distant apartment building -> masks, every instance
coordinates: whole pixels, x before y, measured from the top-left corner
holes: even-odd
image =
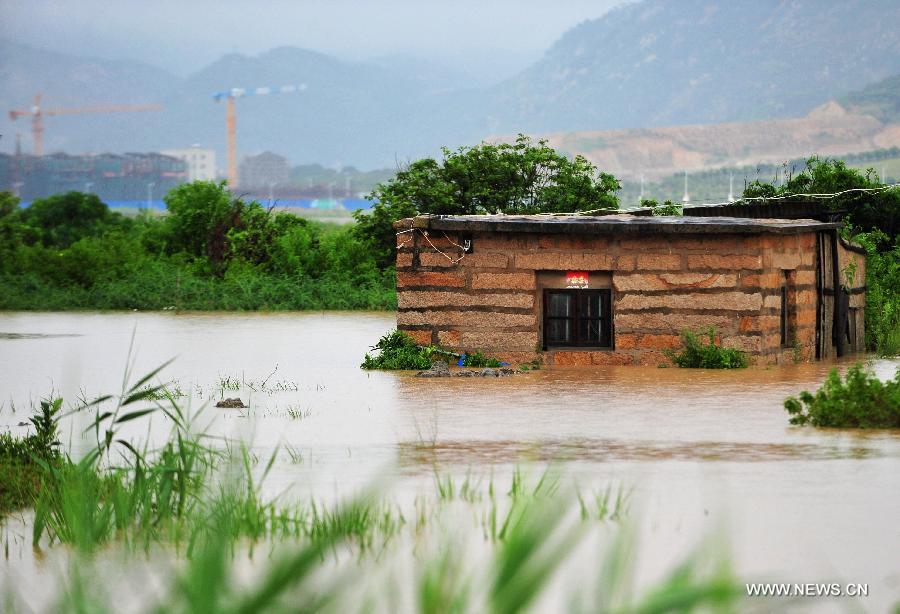
[[[0,190],[11,190],[27,201],[69,191],[80,191],[94,193],[106,200],[155,200],[160,198],[169,190],[188,179],[187,163],[174,157],[155,153],[146,153],[70,155],[60,153],[46,156],[16,155],[0,154]]]
[[[165,150],[161,152],[164,155],[170,156],[181,160],[187,164],[187,177],[188,181],[211,181],[217,179],[216,170],[216,158],[214,150],[202,148],[198,145],[194,145],[186,149],[175,149]]]
[[[239,184],[241,188],[268,188],[274,185],[284,186],[289,180],[290,169],[286,158],[282,156],[267,151],[258,155],[245,157],[239,165]]]

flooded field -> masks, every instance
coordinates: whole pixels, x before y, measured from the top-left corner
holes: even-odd
[[[389,484],[400,500],[432,486],[435,472],[506,481],[516,465],[538,474],[550,463],[585,488],[620,484],[632,493],[628,515],[639,535],[639,574],[647,579],[659,575],[710,534],[729,549],[740,578],[789,582],[867,583],[871,594],[862,604],[866,611],[883,611],[900,599],[900,432],[858,432],[791,427],[782,404],[786,396],[817,387],[833,364],[812,364],[722,372],[630,367],[546,370],[507,378],[417,379],[406,373],[364,372],[358,368],[364,352],[394,325],[393,313],[238,314],[112,314],[0,313],[0,429],[23,435],[31,404],[52,393],[72,404],[120,389],[131,337],[136,378],[174,357],[176,361],[159,376],[194,409],[211,433],[245,441],[264,460],[279,446],[281,451],[264,486],[266,493],[340,500],[374,483]],[[31,553],[26,521],[7,531],[3,579],[26,593],[50,571]],[[81,435],[91,418],[79,414],[62,422],[63,443],[77,453],[89,448],[93,440]],[[168,425],[157,419],[128,431],[135,440],[166,437]],[[217,409],[211,406],[223,397],[240,397],[249,409]],[[874,368],[882,377],[892,376],[898,361],[875,360]]]

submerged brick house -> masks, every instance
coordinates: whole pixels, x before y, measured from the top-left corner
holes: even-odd
[[[434,343],[460,351],[484,351],[513,362],[529,361],[541,355],[547,364],[568,365],[656,364],[667,360],[662,350],[681,347],[680,331],[715,326],[723,345],[747,352],[754,364],[772,364],[837,356],[864,348],[865,252],[841,240],[836,232],[840,224],[806,219],[796,220],[717,217],[561,216],[420,216],[397,221],[397,256],[398,326],[421,344]]]

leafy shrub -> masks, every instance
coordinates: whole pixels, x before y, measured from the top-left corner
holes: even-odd
[[[16,437],[7,432],[0,433],[0,510],[0,514],[33,504],[39,492],[44,474],[45,466],[58,465],[62,457],[58,449],[58,416],[63,399],[47,400],[40,401],[40,410],[30,417],[30,422],[35,428],[35,433],[22,437]]]
[[[366,352],[361,368],[368,370],[403,370],[428,369],[431,365],[431,356],[436,349],[432,346],[420,346],[408,335],[402,331],[396,330],[382,337],[372,349],[380,351],[375,357]]]
[[[843,161],[813,156],[807,160],[805,169],[798,173],[789,175],[786,181],[779,186],[757,180],[748,184],[743,193],[744,197],[767,198],[802,194],[830,194],[852,189],[869,189],[878,188],[882,185],[873,168],[863,172],[847,166]],[[847,211],[846,220],[855,227],[864,231],[881,230],[893,239],[900,235],[900,190],[886,190],[879,192],[852,192],[830,200],[821,201],[829,208]]]
[[[524,363],[519,364],[518,369],[519,371],[524,372],[540,370],[543,363],[543,359],[539,356],[531,361]]]
[[[895,242],[892,249],[884,249],[885,244],[890,245],[888,238],[883,232],[873,232],[856,235],[852,238],[867,249],[865,323],[867,348],[882,356],[894,356],[900,353],[900,239]]]
[[[489,357],[479,352],[476,352],[472,354],[463,354],[460,360],[459,366],[481,368],[496,368],[502,366],[501,362],[497,359],[493,357]]]
[[[119,214],[111,211],[95,194],[87,194],[73,191],[62,194],[57,194],[44,199],[37,199],[28,207],[17,212],[18,221],[24,226],[25,234],[49,247],[65,248],[82,238],[99,236],[109,229],[130,225],[128,221]]]
[[[883,382],[861,364],[857,363],[849,368],[843,381],[836,368],[832,369],[821,388],[814,395],[808,391],[801,392],[798,397],[789,397],[784,404],[785,408],[791,415],[790,424],[843,428],[900,428],[900,367],[893,380]]]
[[[661,204],[655,199],[641,199],[641,207],[647,207],[652,209],[652,216],[679,216],[683,215],[683,207],[675,204],[670,199]]]
[[[743,368],[747,366],[747,359],[745,354],[737,350],[722,347],[715,342],[715,329],[711,327],[703,333],[697,333],[687,330],[682,331],[681,336],[685,348],[677,353],[672,350],[665,351],[666,356],[672,360],[677,366],[685,368],[726,369]],[[700,338],[704,334],[708,340],[704,345]]]

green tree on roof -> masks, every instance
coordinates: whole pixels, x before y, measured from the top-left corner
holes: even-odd
[[[354,212],[357,223],[356,231],[360,237],[370,241],[381,266],[391,266],[395,256],[395,235],[392,225],[394,221],[420,213],[458,215],[489,214],[523,214],[584,211],[598,209],[614,209],[618,207],[617,191],[621,188],[619,181],[610,174],[599,172],[595,166],[582,156],[568,157],[550,147],[545,140],[533,141],[527,136],[519,135],[514,143],[484,144],[452,150],[444,148],[442,160],[424,158],[411,163],[388,181],[377,185],[368,198],[376,202],[371,210]]]

